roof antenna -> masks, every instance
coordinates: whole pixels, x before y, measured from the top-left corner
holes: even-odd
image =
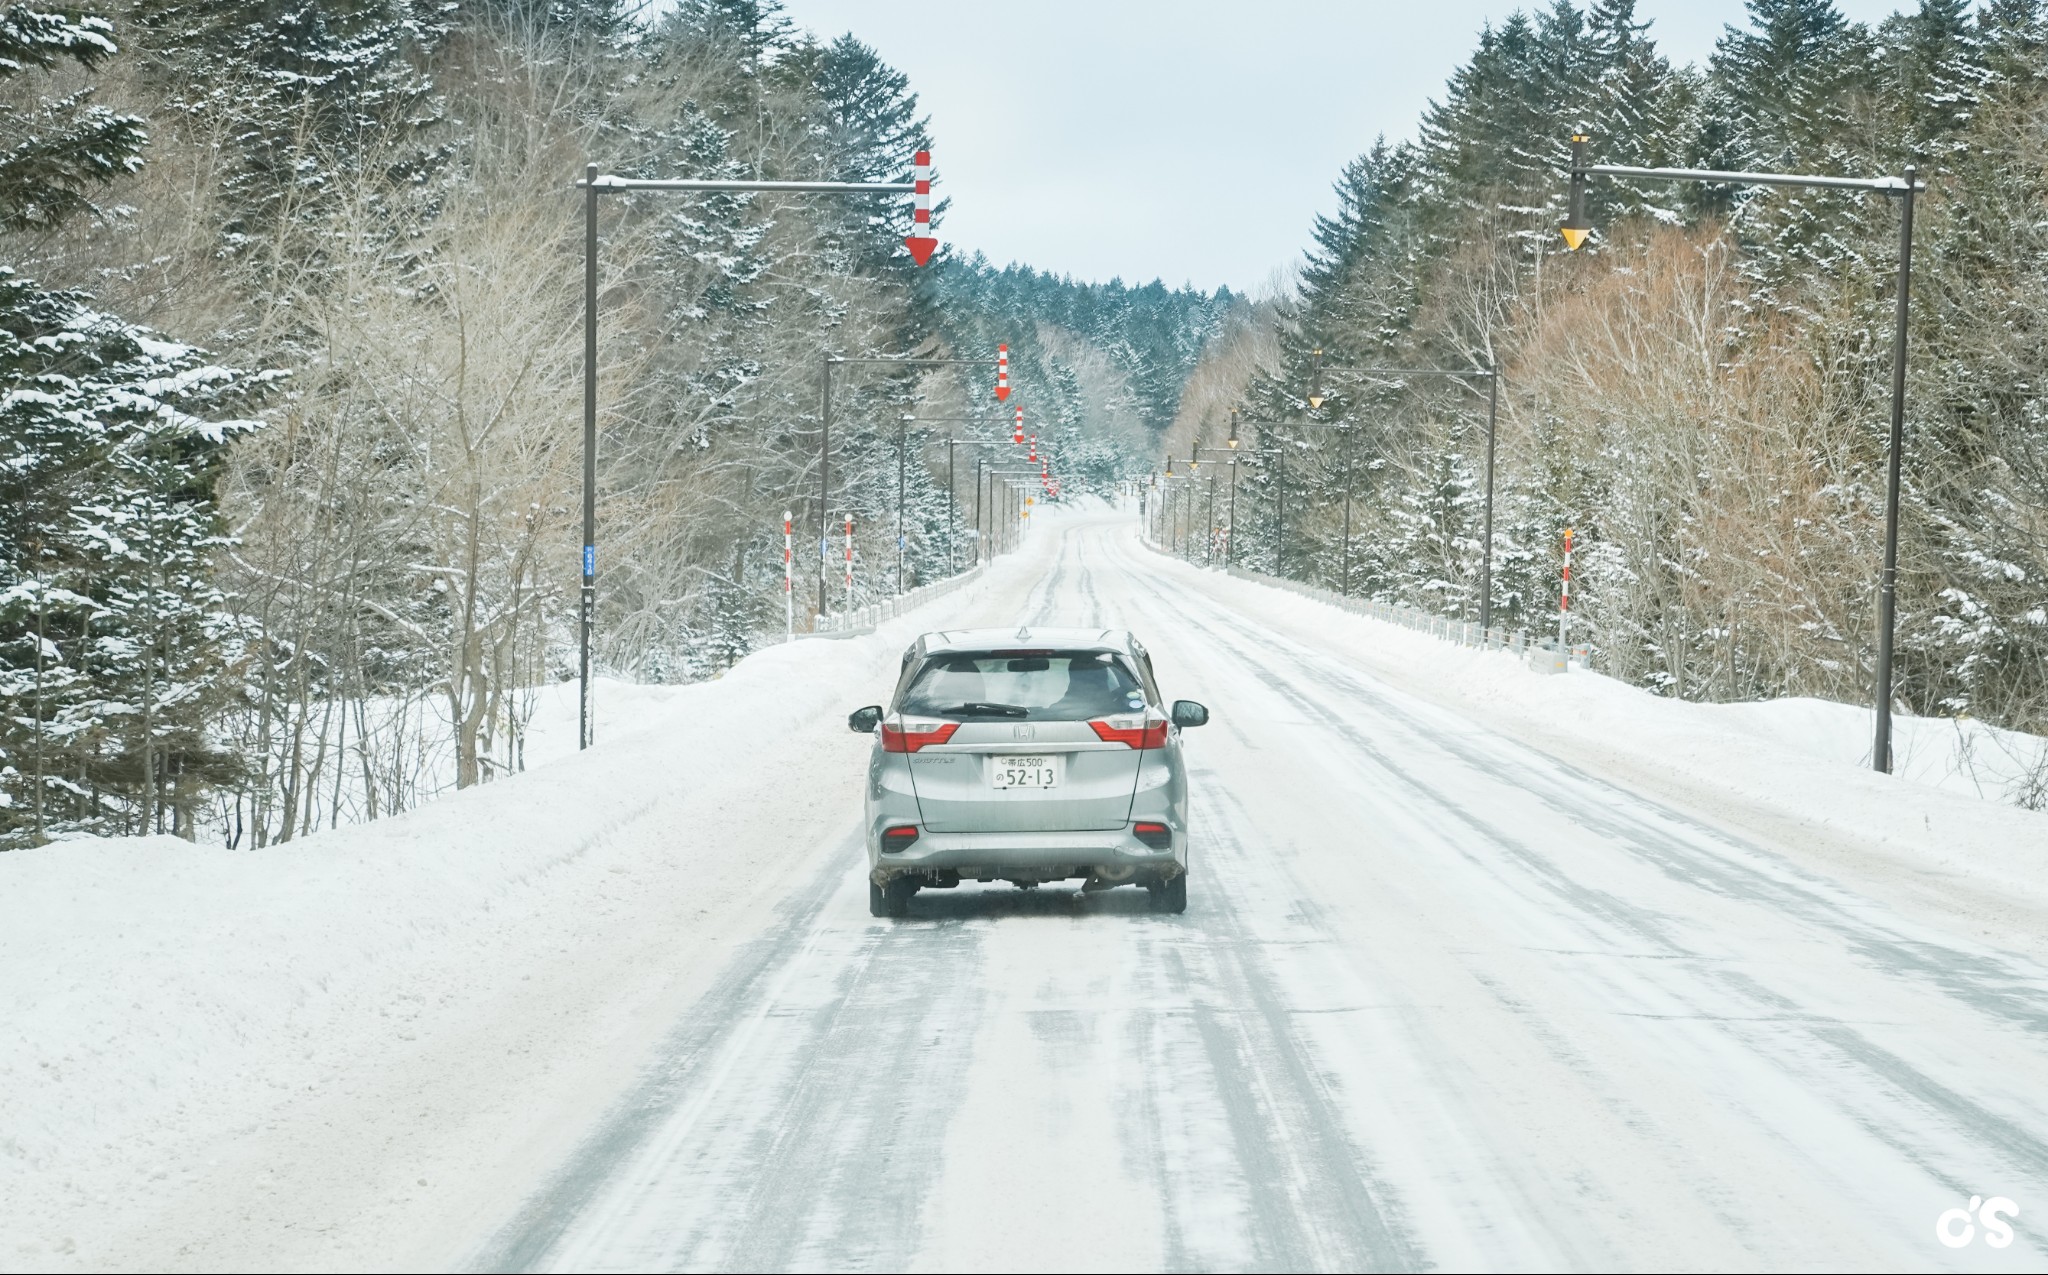
[[[1019,628],[1015,635],[1015,639],[1021,641],[1029,639],[1030,635],[1027,625],[1020,624]]]

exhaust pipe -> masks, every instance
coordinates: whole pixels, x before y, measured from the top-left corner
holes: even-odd
[[[1132,880],[1137,870],[1136,865],[1111,865],[1094,868],[1082,888],[1084,893],[1109,889]]]

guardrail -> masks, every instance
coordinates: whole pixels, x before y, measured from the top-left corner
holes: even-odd
[[[1294,593],[1352,613],[1367,616],[1466,646],[1504,650],[1555,667],[1557,640],[1551,636],[1532,637],[1525,629],[1487,628],[1407,605],[1346,596],[1328,589],[1234,565],[1224,569],[1231,576]],[[1569,652],[1570,660],[1584,667],[1590,656],[1590,647],[1574,643]],[[1181,560],[1146,536],[1140,541],[1159,554]]]
[[[959,573],[905,592],[880,599],[848,611],[829,612],[819,615],[814,635],[850,636],[872,631],[884,620],[890,619],[979,578],[988,564],[981,563]]]

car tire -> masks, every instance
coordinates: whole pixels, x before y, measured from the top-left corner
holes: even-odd
[[[870,913],[871,917],[886,917],[891,915],[891,903],[884,889],[871,881],[869,891],[869,899]]]
[[[872,912],[874,901],[871,895],[871,914],[884,915],[895,918],[901,918],[908,915],[909,901],[919,890],[919,883],[911,877],[895,877],[880,891],[882,912]]]
[[[1188,899],[1188,873],[1183,871],[1169,880],[1151,887],[1151,900],[1154,910],[1180,915],[1186,911]]]

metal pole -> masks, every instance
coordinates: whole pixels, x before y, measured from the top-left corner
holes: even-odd
[[[1485,492],[1484,505],[1480,612],[1480,623],[1483,631],[1490,629],[1492,596],[1491,581],[1491,565],[1493,553],[1493,528],[1498,390],[1499,372],[1495,365],[1489,380],[1489,411],[1487,429]]]
[[[1228,504],[1229,535],[1225,542],[1224,564],[1227,571],[1233,560],[1235,534],[1235,498],[1238,461],[1234,457],[1229,464],[1232,476]]]
[[[785,511],[784,519],[785,545],[785,588],[786,640],[793,640],[793,511]]]
[[[1897,274],[1884,557],[1880,580],[1878,650],[1875,698],[1876,717],[1873,750],[1873,768],[1888,773],[1892,770],[1892,698],[1898,532],[1902,470],[1911,261],[1916,169],[1910,165],[1905,168],[1901,201],[1899,258]]]
[[[593,741],[593,713],[591,701],[592,652],[595,599],[595,474],[597,374],[597,242],[598,228],[596,164],[586,164],[584,387],[582,529],[582,573],[580,597],[579,702],[579,750],[589,748]]]
[[[903,183],[703,180],[699,179],[631,179],[613,175],[599,178],[596,164],[587,164],[581,185],[586,193],[586,269],[584,531],[579,663],[580,674],[579,748],[588,748],[593,737],[590,697],[591,639],[594,626],[595,582],[594,517],[595,489],[596,305],[597,194],[605,191],[752,192],[795,194],[918,194],[921,213],[929,195],[918,193],[929,174],[929,153],[919,151],[918,181]],[[826,360],[820,472],[818,612],[823,615],[829,556],[827,514],[829,486],[826,468],[829,440],[831,355]],[[911,246],[915,257],[923,244],[922,265],[937,241],[919,236]],[[943,360],[947,362],[996,362],[992,360]]]
[[[1214,520],[1216,499],[1215,492],[1217,469],[1212,469],[1208,495],[1207,512],[1207,533],[1205,542],[1204,567],[1213,565],[1215,541],[1217,531]]]
[[[1351,445],[1347,436],[1344,470],[1344,508],[1340,579],[1340,595],[1349,597],[1349,563],[1351,543],[1352,465]]]
[[[834,360],[827,354],[823,366],[820,444],[820,481],[818,503],[818,543],[820,554],[818,565],[817,615],[822,617],[826,610],[827,573],[829,534],[829,441],[832,410],[831,375]]]
[[[1899,257],[1896,288],[1884,556],[1880,574],[1877,665],[1874,692],[1875,723],[1872,762],[1875,771],[1891,771],[1891,711],[1896,614],[1897,541],[1902,470],[1906,364],[1908,350],[1911,255],[1917,169],[1908,164],[1901,178],[1853,178],[1805,174],[1783,174],[1684,169],[1650,169],[1611,165],[1583,165],[1583,138],[1575,136],[1572,174],[1575,200],[1585,174],[1728,184],[1752,184],[1861,190],[1901,196]],[[1576,211],[1566,228],[1583,229],[1583,218]]]
[[[975,561],[978,566],[984,559],[983,543],[986,538],[982,528],[984,507],[983,488],[983,472],[985,465],[985,457],[977,456],[975,504],[975,526],[977,534],[975,544]]]
[[[906,518],[906,469],[907,423],[899,421],[899,484],[897,510],[897,543],[895,591],[900,594],[905,591],[904,561]]]
[[[1726,185],[1750,184],[1859,190],[1893,194],[1900,193],[1899,178],[1861,178],[1817,175],[1667,168],[1646,168],[1618,165],[1579,165],[1575,159],[1575,170],[1588,174],[1660,180],[1687,181]],[[1583,147],[1575,140],[1575,153],[1583,154]]]
[[[774,181],[707,179],[636,179],[609,175],[596,183],[599,190],[622,192],[641,190],[702,193],[747,192],[794,194],[847,194],[916,193],[916,183],[875,183],[819,181]]]
[[[954,539],[956,519],[956,497],[954,459],[955,448],[954,444],[955,440],[949,439],[947,445],[948,467],[948,519],[947,526],[948,576],[954,574],[956,570]]]
[[[1285,579],[1283,554],[1285,541],[1284,532],[1284,493],[1285,475],[1284,468],[1285,452],[1284,448],[1277,454],[1275,495],[1276,507],[1276,526],[1274,555],[1275,575]]]

